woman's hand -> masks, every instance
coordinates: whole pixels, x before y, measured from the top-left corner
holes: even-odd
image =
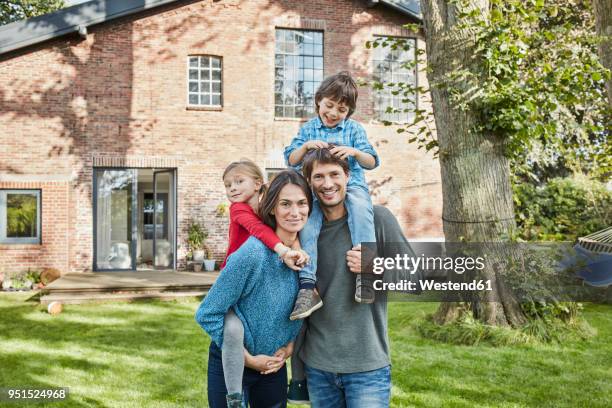
[[[274,353],[274,357],[282,359],[279,363],[272,363],[267,371],[262,372],[262,374],[268,374],[273,373],[279,370],[284,365],[286,360],[293,354],[294,347],[294,343],[290,341],[287,345],[280,348]]]
[[[285,361],[282,357],[262,355],[264,354],[252,356],[250,355],[246,357],[245,362],[245,366],[257,371],[263,374],[267,374],[272,373],[277,371],[284,365]]]

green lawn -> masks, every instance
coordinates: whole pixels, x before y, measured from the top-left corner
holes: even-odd
[[[206,406],[205,385],[206,355],[209,339],[192,320],[198,301],[119,303],[114,304],[68,305],[60,316],[50,316],[23,294],[0,294],[0,387],[69,387],[71,395],[68,402],[46,404],[51,407],[177,407]],[[393,407],[408,407],[608,407],[612,402],[612,306],[590,305],[586,307],[586,318],[598,331],[598,336],[585,342],[557,345],[497,348],[486,346],[471,347],[446,345],[421,338],[410,326],[413,318],[436,309],[433,303],[392,303],[389,320],[393,365]]]

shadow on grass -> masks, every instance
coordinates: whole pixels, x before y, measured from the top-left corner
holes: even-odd
[[[140,400],[145,405],[151,402],[184,405],[203,405],[205,371],[208,340],[193,318],[197,303],[163,302],[116,303],[81,305],[66,305],[62,314],[52,317],[40,306],[20,296],[13,296],[12,300],[0,299],[0,342],[3,346],[0,352],[0,366],[12,368],[0,372],[0,386],[37,387],[71,387],[70,406],[105,406],[101,401],[116,401],[110,405],[117,406],[123,400],[134,401],[134,406],[138,406]]]

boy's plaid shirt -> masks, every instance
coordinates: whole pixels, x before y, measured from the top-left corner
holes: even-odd
[[[375,150],[369,142],[364,128],[357,122],[351,119],[345,119],[333,128],[326,127],[318,116],[317,116],[304,124],[300,129],[297,136],[293,139],[290,145],[285,148],[284,154],[287,166],[289,157],[294,150],[300,147],[308,141],[315,140],[319,140],[340,145],[353,147],[363,152],[373,155],[375,159],[375,168],[379,166],[379,158]],[[368,190],[367,184],[365,179],[364,170],[354,157],[349,157],[350,176],[349,181],[349,186],[359,186]],[[289,166],[301,173],[302,164],[295,166]]]

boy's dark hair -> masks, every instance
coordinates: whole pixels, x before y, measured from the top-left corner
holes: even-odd
[[[297,185],[304,193],[308,201],[309,210],[308,214],[310,215],[312,208],[312,194],[309,186],[307,182],[301,174],[294,170],[288,169],[277,174],[271,182],[264,195],[259,205],[258,214],[265,224],[274,229],[276,228],[276,221],[275,216],[271,214],[277,203],[281,191],[286,185],[291,184]]]
[[[337,146],[330,143],[329,147],[311,150],[304,156],[302,164],[302,171],[306,180],[310,181],[310,180],[315,162],[322,164],[332,164],[339,165],[343,170],[346,175],[349,175],[349,167],[348,162],[333,155],[330,151],[333,148]]]
[[[358,87],[348,71],[343,71],[333,75],[332,75],[324,79],[321,83],[315,94],[315,103],[316,111],[318,114],[320,101],[324,98],[328,98],[333,100],[338,103],[344,103],[349,109],[349,111],[346,118],[348,118],[353,114],[356,109],[356,104],[358,96]]]

